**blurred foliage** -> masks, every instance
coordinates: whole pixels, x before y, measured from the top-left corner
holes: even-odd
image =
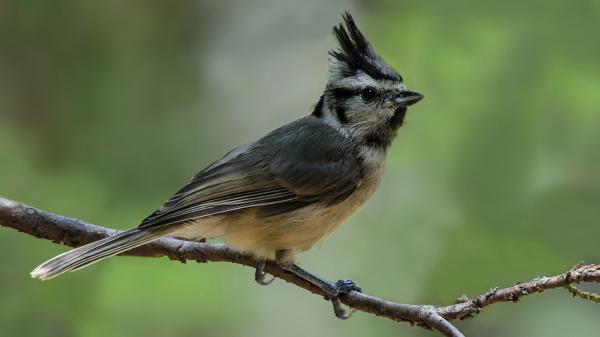
[[[371,202],[325,243],[300,257],[303,265],[329,278],[353,278],[369,293],[404,302],[446,304],[462,294],[474,295],[494,287],[565,270],[578,261],[598,262],[600,203],[600,101],[600,41],[597,36],[600,1],[381,1],[350,4],[342,0],[329,2],[257,1],[113,1],[97,2],[0,1],[0,195],[113,228],[133,227],[193,174],[237,144],[254,140],[282,123],[306,114],[324,85],[327,50],[334,45],[328,31],[343,9],[355,6],[354,15],[381,54],[401,71],[409,86],[427,95],[412,111],[391,152],[384,184]],[[182,265],[161,259],[117,258],[47,283],[30,280],[27,273],[38,263],[66,249],[0,227],[0,325],[5,336],[191,336],[279,336],[284,329],[289,336],[431,335],[435,334],[359,313],[346,323],[335,320],[327,303],[279,281],[266,289],[253,284],[251,270],[224,264]],[[467,336],[586,336],[599,329],[597,305],[573,299],[564,290],[525,299],[518,305],[495,305],[474,320],[459,323]]]

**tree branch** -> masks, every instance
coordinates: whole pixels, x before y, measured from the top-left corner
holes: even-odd
[[[521,297],[534,293],[540,293],[547,289],[568,288],[573,294],[591,300],[599,296],[582,292],[576,293],[573,285],[582,282],[600,282],[600,265],[577,265],[567,272],[549,277],[543,277],[502,289],[495,288],[482,295],[469,299],[464,295],[455,304],[447,306],[416,305],[395,303],[366,294],[353,291],[340,296],[341,301],[354,309],[384,317],[397,321],[405,321],[415,325],[437,330],[449,337],[465,337],[448,321],[472,317],[489,305],[500,302],[517,302]],[[115,235],[119,231],[98,226],[76,219],[50,213],[22,204],[0,198],[0,224],[39,238],[73,247],[77,247],[108,236]],[[252,267],[257,263],[251,255],[240,253],[224,244],[197,243],[169,238],[164,238],[129,251],[122,255],[153,257],[167,256],[169,259],[183,262],[190,260],[199,262],[218,261],[229,262]],[[276,263],[268,262],[265,271],[277,277],[318,295],[326,296],[322,290],[301,278],[280,268]]]

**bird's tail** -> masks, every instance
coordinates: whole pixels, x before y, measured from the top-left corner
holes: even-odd
[[[137,228],[131,229],[113,236],[102,239],[72,250],[57,256],[41,264],[31,272],[31,277],[43,280],[48,280],[67,272],[78,270],[101,260],[118,254],[156,240],[172,231],[171,225],[166,228]]]

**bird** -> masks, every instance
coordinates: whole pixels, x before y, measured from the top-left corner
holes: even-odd
[[[220,237],[237,250],[254,255],[256,260],[255,281],[265,286],[274,279],[267,280],[264,270],[267,261],[274,261],[285,270],[302,278],[322,289],[333,305],[335,316],[344,319],[350,316],[341,306],[340,295],[352,291],[362,291],[354,282],[347,280],[331,282],[297,266],[296,254],[306,251],[330,235],[366,202],[380,186],[389,149],[405,119],[408,107],[420,101],[425,96],[407,88],[401,75],[378,55],[372,45],[361,31],[350,13],[342,13],[342,21],[332,28],[339,46],[328,53],[328,77],[322,94],[307,115],[272,131],[258,141],[237,147],[198,173],[157,210],[147,217],[136,227],[61,254],[41,264],[30,273],[33,278],[48,280],[167,236],[194,241]]]

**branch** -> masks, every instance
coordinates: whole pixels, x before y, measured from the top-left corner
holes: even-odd
[[[470,318],[489,305],[500,302],[517,302],[521,297],[534,293],[540,293],[547,289],[568,288],[573,295],[592,300],[598,298],[597,295],[574,290],[574,285],[583,282],[600,282],[600,265],[577,265],[567,272],[549,277],[543,277],[502,289],[495,288],[482,295],[469,299],[464,296],[458,300],[456,304],[441,307],[425,305],[402,304],[384,300],[367,294],[352,291],[339,297],[341,301],[352,308],[396,321],[401,321],[431,329],[435,329],[449,337],[465,337],[462,333],[451,324],[450,320]],[[73,247],[77,247],[105,237],[117,234],[119,231],[98,226],[76,219],[50,213],[5,199],[0,198],[0,225],[18,230],[32,236]],[[213,244],[190,242],[167,237],[126,252],[122,255],[153,257],[165,256],[172,260],[184,261],[191,260],[199,262],[218,261],[229,262],[254,267],[256,262],[251,255],[238,252],[224,244]],[[264,270],[268,273],[320,296],[326,295],[322,290],[301,278],[280,268],[275,262],[269,262]]]

